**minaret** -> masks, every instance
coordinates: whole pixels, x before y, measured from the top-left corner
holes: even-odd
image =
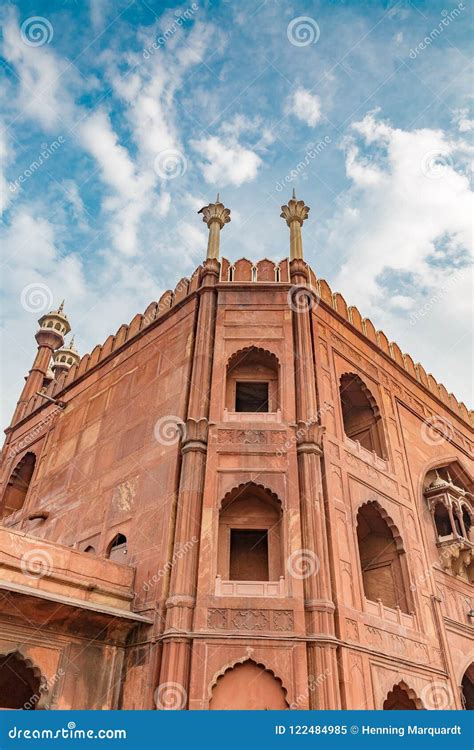
[[[280,214],[285,220],[290,229],[290,261],[297,259],[303,259],[303,249],[302,244],[301,229],[303,222],[307,219],[310,208],[305,205],[304,201],[296,199],[295,190],[293,190],[293,194],[287,205],[281,207],[282,213]]]
[[[64,336],[71,331],[69,321],[63,311],[64,300],[58,308],[42,316],[38,321],[40,327],[35,336],[38,346],[37,354],[28,375],[12,419],[12,424],[16,423],[22,417],[24,409],[30,398],[43,388],[44,379],[47,374],[53,352],[64,344]]]
[[[220,231],[224,225],[230,221],[230,210],[224,207],[217,196],[216,202],[205,207],[200,212],[209,228],[207,255],[200,272],[199,309],[192,351],[192,365],[187,412],[182,431],[181,451],[182,455],[174,536],[174,550],[168,595],[166,601],[166,620],[158,690],[167,691],[171,688],[171,696],[179,696],[177,708],[186,709],[189,685],[192,644],[191,636],[196,600],[199,553],[199,544],[194,544],[184,556],[179,553],[187,542],[201,537],[202,508],[207,451],[211,381],[215,336],[217,297],[216,285],[219,279],[219,249]]]
[[[289,294],[297,296],[298,304],[292,305],[294,345],[297,437],[297,454],[302,544],[309,556],[316,555],[320,563],[312,573],[304,578],[304,587],[307,642],[308,671],[310,675],[331,674],[331,680],[324,681],[318,689],[310,692],[310,709],[327,710],[340,708],[334,615],[335,606],[332,600],[332,591],[323,481],[323,438],[324,428],[321,424],[316,384],[315,359],[313,344],[313,310],[316,296],[309,284],[309,270],[303,259],[301,227],[310,210],[303,201],[297,201],[294,191],[292,197],[281,213],[290,229],[290,278],[293,286]],[[307,296],[307,304],[301,305],[301,299],[303,295]]]
[[[52,371],[53,370],[55,379],[58,379],[59,375],[64,372],[68,372],[71,367],[75,364],[78,364],[80,360],[80,355],[74,345],[74,335],[69,344],[62,346],[54,352],[53,357]]]
[[[211,203],[197,212],[203,214],[203,220],[207,225],[209,229],[209,233],[207,251],[207,260],[212,259],[219,259],[220,237],[220,232],[224,225],[231,221],[230,216],[230,210],[224,207],[219,198],[219,194],[217,194],[216,202],[213,204]]]

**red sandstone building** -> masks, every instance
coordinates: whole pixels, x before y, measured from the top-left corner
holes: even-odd
[[[218,200],[201,210],[210,232],[207,258],[202,266],[82,358],[63,339],[71,328],[62,308],[43,316],[37,333],[38,351],[6,433],[0,486],[0,706],[13,708],[138,709],[306,708],[323,709],[474,708],[472,485],[473,440],[470,413],[441,385],[316,276],[303,260],[301,229],[309,208],[294,198],[281,210],[290,230],[290,258],[279,263],[219,260],[220,233],[231,214]]]

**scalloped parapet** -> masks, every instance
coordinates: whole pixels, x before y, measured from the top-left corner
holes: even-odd
[[[390,358],[422,386],[429,391],[468,424],[473,424],[473,413],[430,374],[426,373],[421,363],[415,363],[410,355],[402,352],[399,346],[394,342],[390,342],[383,331],[377,331],[370,319],[363,317],[356,306],[348,306],[342,294],[333,291],[325,279],[318,279],[312,269],[307,265],[307,273],[308,284],[314,289],[320,300],[357,331],[378,347],[381,352]],[[54,397],[64,388],[116,351],[184,299],[195,292],[200,287],[203,266],[199,266],[193,273],[190,279],[184,278],[180,280],[173,291],[169,290],[165,291],[158,301],[150,302],[143,314],[135,315],[129,325],[124,324],[120,326],[115,335],[109,335],[102,346],[97,344],[90,354],[84,354],[78,364],[71,367],[69,371],[50,383],[45,393]],[[220,266],[220,282],[240,282],[269,284],[275,283],[290,284],[290,271],[288,257],[278,263],[266,258],[254,263],[244,257],[232,263],[223,257]],[[27,416],[46,400],[35,395],[26,405],[23,417]]]

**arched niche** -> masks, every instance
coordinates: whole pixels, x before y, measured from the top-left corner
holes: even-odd
[[[32,452],[28,452],[18,461],[11,474],[3,497],[0,516],[5,517],[22,508],[25,502],[33,475],[36,462],[36,455]]]
[[[390,517],[377,501],[369,501],[360,507],[357,516],[357,537],[364,592],[366,599],[375,602],[379,600],[386,606],[392,609],[400,608],[405,613],[410,613],[408,574],[401,535]]]
[[[340,379],[340,398],[344,431],[349,438],[360,443],[363,448],[376,453],[380,458],[387,459],[387,453],[380,411],[376,401],[369,389],[359,376],[354,373],[344,373]]]
[[[219,513],[219,527],[217,573],[222,579],[232,581],[278,581],[283,574],[282,533],[281,525],[282,513],[281,503],[275,494],[261,486],[250,482],[232,489],[224,498]]]
[[[246,413],[276,413],[280,407],[279,364],[277,357],[272,353],[264,349],[251,346],[238,351],[230,359],[227,365],[226,396],[226,408],[229,412]]]
[[[110,560],[123,564],[127,564],[128,544],[126,536],[121,533],[117,533],[107,547],[107,556]]]
[[[419,710],[423,709],[422,703],[413,690],[409,688],[407,684],[402,681],[394,686],[388,693],[383,704],[383,710]]]
[[[463,709],[468,710],[474,710],[474,662],[469,665],[464,674],[461,681],[461,696]]]
[[[14,651],[7,654],[0,654],[0,709],[33,710],[39,708],[43,697],[46,693],[47,685],[38,668],[18,651]]]
[[[274,673],[251,659],[247,659],[228,668],[217,679],[213,686],[209,708],[211,710],[288,710],[289,706],[286,697],[286,691],[283,687],[281,680],[274,675]]]

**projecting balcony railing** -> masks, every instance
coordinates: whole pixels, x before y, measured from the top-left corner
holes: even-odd
[[[347,436],[345,436],[345,444],[351,449],[353,453],[360,456],[365,461],[370,463],[375,467],[383,471],[388,471],[389,467],[388,460],[381,457],[373,450],[371,451],[366,448],[357,440],[353,440]]]
[[[397,623],[408,628],[414,628],[416,624],[415,621],[415,613],[405,613],[398,607],[394,609],[384,605],[380,599],[375,602],[367,599],[365,600],[366,608],[365,606],[366,612],[382,618],[390,622]]]
[[[244,597],[267,597],[271,598],[280,597],[286,597],[286,592],[285,580],[282,575],[278,581],[236,581],[222,580],[221,575],[216,575],[215,596]]]
[[[250,422],[267,423],[272,423],[281,422],[281,409],[274,412],[241,412],[229,411],[228,409],[224,409],[224,417],[223,421],[227,422],[244,423]]]

